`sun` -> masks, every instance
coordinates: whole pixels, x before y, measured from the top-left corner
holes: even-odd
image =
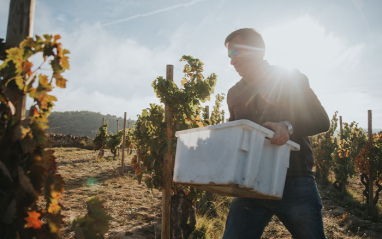
[[[331,68],[336,66],[337,57],[343,49],[340,39],[326,33],[325,28],[308,16],[304,16],[291,21],[268,28],[263,32],[263,36],[266,43],[266,50],[265,57],[272,64],[280,65],[289,68],[297,68],[306,71],[313,70],[318,67]]]

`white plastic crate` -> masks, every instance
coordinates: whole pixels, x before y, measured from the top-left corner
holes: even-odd
[[[173,181],[179,183],[188,185],[223,195],[239,197],[243,197],[275,199],[281,199],[283,192],[287,169],[289,165],[290,150],[299,150],[301,146],[289,140],[286,144],[279,146],[270,143],[268,139],[273,137],[274,132],[251,121],[247,120],[238,120],[227,123],[181,131],[177,131],[175,135],[178,137]]]

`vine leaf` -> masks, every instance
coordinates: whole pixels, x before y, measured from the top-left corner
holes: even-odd
[[[56,80],[56,86],[60,88],[66,88],[66,82],[68,81],[59,74],[55,74],[54,77]]]
[[[26,136],[30,131],[30,129],[28,128],[26,128],[22,125],[18,125],[15,129],[12,140],[15,141],[21,140],[22,139],[26,137]]]
[[[29,228],[39,229],[43,223],[38,219],[41,215],[41,214],[35,211],[30,211],[32,212],[27,212],[29,216],[24,219],[27,221],[26,227]]]
[[[34,121],[30,124],[31,132],[33,133],[34,137],[34,141],[39,145],[45,145],[47,144],[49,140],[46,134],[45,133],[45,129],[47,126],[43,124],[41,124],[36,120],[32,120]]]
[[[22,77],[21,76],[17,76],[15,79],[16,84],[21,91],[24,87],[24,81]]]
[[[182,79],[181,83],[182,88],[186,82],[187,84],[188,79],[187,81],[187,78],[182,78],[183,80]]]
[[[12,61],[15,65],[16,69],[16,73],[21,73],[22,71],[22,64],[24,60],[23,57],[23,50],[19,48],[11,48],[6,51],[8,55],[7,59],[4,63],[5,66],[8,61]]]
[[[57,42],[61,36],[44,35],[43,37],[36,36],[35,40],[29,37],[20,43],[19,47],[15,47],[6,51],[7,54],[0,66],[0,99],[1,103],[0,138],[0,145],[4,146],[0,152],[0,172],[1,176],[0,191],[2,195],[0,202],[0,207],[3,212],[0,216],[0,235],[5,229],[8,236],[17,235],[26,235],[31,238],[35,234],[46,238],[61,238],[60,228],[62,223],[61,206],[58,202],[64,187],[63,177],[56,173],[56,164],[53,150],[48,150],[50,144],[46,131],[49,116],[56,97],[48,94],[56,86],[62,88],[66,88],[66,81],[61,74],[69,68],[68,55],[69,51],[62,48],[61,43]],[[14,104],[22,97],[27,95],[32,98],[33,102],[28,116],[21,120],[15,117],[16,111]],[[51,59],[50,64],[52,69],[48,75],[52,75],[54,79],[48,79],[47,75],[39,74],[40,67],[33,71],[33,63],[27,59],[38,53],[42,53],[43,61],[40,66],[44,64],[47,59]],[[43,188],[45,192],[46,206],[43,210],[38,202]],[[53,80],[57,84],[54,87]],[[38,232],[33,230],[39,228]]]
[[[28,61],[26,61],[22,63],[22,68],[23,72],[24,72],[29,76],[30,76],[34,73],[31,70],[31,69],[33,65],[34,64]]]
[[[60,53],[59,51],[59,55],[61,58],[61,64],[63,68],[64,69],[69,70],[70,68],[69,63],[69,59],[68,61],[69,57],[65,55],[70,53],[70,51],[66,49],[63,49]]]
[[[108,221],[112,219],[106,212],[103,206],[103,202],[97,197],[92,196],[86,203],[88,212],[87,215],[79,217],[72,222],[73,227],[77,238],[103,238],[103,234],[107,233],[109,229]]]
[[[33,186],[29,178],[25,175],[24,170],[20,167],[18,167],[19,181],[21,186],[29,193],[35,194],[34,193],[35,191]]]

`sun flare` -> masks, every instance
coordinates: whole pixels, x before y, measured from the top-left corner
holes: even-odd
[[[264,39],[266,43],[266,49],[265,58],[269,60],[271,64],[281,65],[288,68],[297,68],[305,72],[316,71],[317,68],[326,69],[333,69],[345,65],[349,67],[357,63],[357,58],[363,47],[362,45],[352,48],[350,52],[346,48],[341,38],[328,34],[324,27],[319,24],[319,22],[314,20],[308,16],[304,16],[289,22],[266,29],[263,33]]]

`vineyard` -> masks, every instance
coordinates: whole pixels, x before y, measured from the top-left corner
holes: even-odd
[[[74,238],[74,233],[70,225],[70,220],[86,212],[85,200],[92,196],[98,196],[106,200],[104,205],[107,212],[113,218],[109,223],[110,227],[109,231],[104,237],[109,238],[141,239],[154,238],[161,238],[161,192],[157,190],[148,190],[145,184],[138,184],[133,168],[129,163],[134,155],[128,156],[125,176],[120,175],[120,161],[112,161],[112,154],[107,150],[105,160],[99,160],[96,151],[74,148],[55,148],[56,154],[61,156],[57,158],[58,168],[66,182],[66,191],[63,195],[64,208],[62,213],[65,217],[62,229],[63,238]],[[363,185],[357,182],[360,180],[356,177],[349,181],[348,189],[354,194],[341,194],[330,185],[325,186],[323,182],[319,181],[318,185],[323,201],[323,212],[326,234],[328,238],[379,238],[382,228],[382,223],[371,220],[367,215],[367,210],[363,205],[365,201],[361,194]],[[225,218],[228,207],[229,198],[220,197],[213,202],[217,211],[216,215],[211,209],[207,215],[200,205],[196,210],[197,224],[197,231],[205,231],[207,235],[193,238],[221,238]],[[291,238],[289,233],[277,218],[273,218],[264,233],[264,238]],[[215,222],[213,218],[218,218],[220,223]],[[213,217],[207,216],[213,213]]]
[[[225,121],[221,105],[225,96],[217,94],[211,114],[202,104],[209,101],[217,81],[217,75],[212,73],[206,78],[203,74],[203,62],[191,56],[184,56],[179,60],[185,63],[181,85],[173,83],[170,66],[166,78],[159,77],[153,81],[152,86],[157,96],[165,106],[152,104],[142,111],[133,127],[112,134],[108,134],[108,121],[102,124],[93,142],[94,150],[71,148],[53,148],[46,131],[48,118],[57,98],[49,94],[54,87],[65,88],[67,80],[61,74],[69,68],[68,51],[62,47],[59,36],[44,35],[26,39],[19,46],[6,50],[0,66],[0,194],[0,238],[211,238],[220,238],[224,229],[224,222],[230,199],[171,182],[176,145],[175,131],[219,124]],[[382,188],[382,132],[375,134],[366,134],[356,122],[344,123],[337,135],[338,121],[337,111],[333,116],[329,131],[311,138],[316,161],[316,174],[324,205],[324,223],[328,238],[378,238],[382,233],[380,192]],[[264,234],[264,238],[290,238],[289,234],[278,220],[274,218]],[[18,112],[26,96],[34,102],[26,116]],[[33,55],[41,56],[41,65],[36,67],[27,60]],[[39,74],[43,64],[50,64],[50,75]]]

